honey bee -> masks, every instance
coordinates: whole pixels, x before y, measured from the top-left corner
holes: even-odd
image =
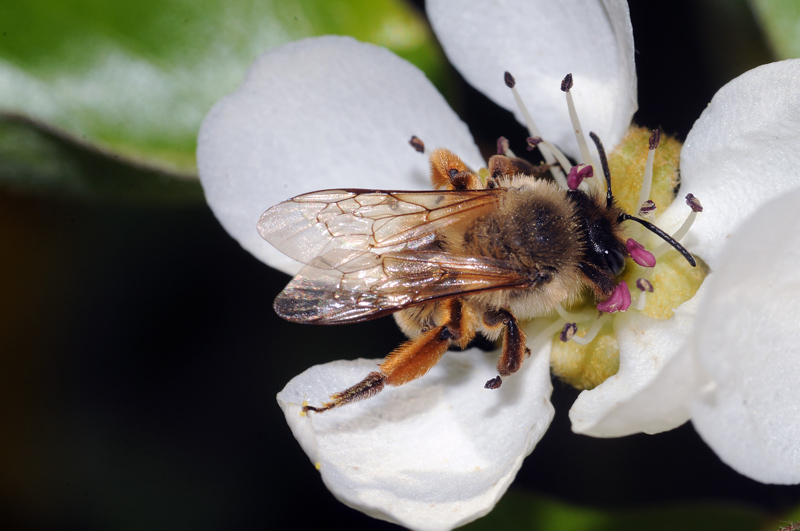
[[[454,154],[441,148],[431,154],[432,191],[377,191],[358,189],[324,190],[301,195],[267,209],[257,224],[260,235],[284,254],[306,265],[276,298],[273,308],[283,318],[293,322],[323,324],[353,323],[393,314],[401,330],[410,338],[386,357],[376,370],[351,387],[331,395],[330,401],[318,406],[304,405],[304,411],[321,412],[376,395],[387,385],[397,386],[421,377],[432,368],[451,345],[463,348],[479,333],[492,342],[503,336],[503,346],[497,365],[498,375],[486,382],[486,388],[497,389],[505,377],[517,372],[530,352],[517,319],[531,319],[554,311],[558,305],[574,301],[588,288],[600,302],[612,294],[627,254],[622,223],[633,219],[666,240],[694,266],[694,259],[679,243],[650,223],[630,215],[614,204],[609,168],[601,142],[594,136],[606,181],[606,194],[563,189],[551,181],[536,176],[535,168],[523,159],[496,154],[489,162],[489,175],[484,182]]]

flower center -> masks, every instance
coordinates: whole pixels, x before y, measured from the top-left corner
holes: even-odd
[[[626,231],[631,238],[626,246],[630,255],[622,272],[618,277],[619,285],[630,289],[630,312],[637,312],[654,319],[669,319],[679,305],[693,297],[709,270],[705,263],[698,259],[698,267],[692,267],[681,254],[637,224],[626,223]],[[609,157],[609,168],[614,181],[614,194],[617,204],[628,212],[636,212],[644,219],[653,221],[656,213],[670,205],[675,198],[679,183],[678,165],[681,143],[672,138],[662,138],[657,149],[649,149],[650,131],[633,125],[627,135]],[[561,322],[575,323],[577,330],[569,342],[554,337],[551,358],[552,372],[578,389],[592,389],[619,370],[619,348],[614,329],[615,321],[621,318],[621,313],[602,313],[599,317],[597,310],[613,312],[613,308],[595,307],[592,296],[588,296],[567,310],[561,310],[556,318]],[[688,196],[687,218],[682,227],[671,236],[678,241],[686,234],[701,208],[696,198]]]
[[[630,311],[639,312],[652,319],[669,319],[679,305],[693,297],[708,272],[708,267],[700,260],[695,268],[668,243],[655,236],[642,225],[626,222],[628,258],[622,271],[617,277],[618,285],[608,300],[597,305],[590,294],[568,309],[558,308],[558,314],[549,318],[550,323],[540,334],[554,335],[551,362],[552,372],[568,383],[580,389],[591,389],[618,372],[619,366],[619,348],[614,330],[615,320],[619,319],[620,312]],[[656,210],[667,208],[675,198],[679,187],[678,161],[682,144],[674,138],[660,139],[660,133],[633,126],[608,159],[608,165],[614,184],[615,203],[626,212],[639,215],[646,223],[654,221]],[[517,91],[514,78],[508,72],[505,79],[524,117],[530,134],[529,149],[538,148],[557,183],[564,188],[589,190],[592,185],[603,193],[606,185],[587,145],[571,95],[572,75],[567,75],[562,84],[583,163],[573,167],[559,149],[543,139]],[[687,198],[687,222],[672,236],[677,242],[687,233],[698,212],[703,210],[691,193]],[[594,174],[599,177],[583,182]]]

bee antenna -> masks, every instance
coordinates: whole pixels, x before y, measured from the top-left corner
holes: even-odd
[[[683,255],[690,265],[694,267],[696,266],[696,261],[689,251],[684,248],[681,244],[668,234],[655,225],[647,221],[630,215],[626,213],[622,213],[619,218],[620,221],[631,220],[641,224],[647,229],[657,235]]]
[[[590,132],[589,135],[595,145],[599,155],[600,161],[607,187],[607,195],[606,199],[608,208],[611,208],[613,200],[610,171],[608,164],[607,157],[602,143],[598,136],[594,132]]]

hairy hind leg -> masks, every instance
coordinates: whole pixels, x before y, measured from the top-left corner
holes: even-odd
[[[435,327],[404,343],[389,355],[379,366],[379,370],[371,373],[359,383],[331,396],[331,400],[318,407],[307,405],[303,407],[304,411],[322,412],[371,397],[379,393],[387,385],[398,386],[414,380],[424,375],[436,364],[452,342],[462,346],[474,337],[475,320],[473,311],[464,311],[461,301],[455,299],[442,304],[437,321],[446,321],[443,325]]]

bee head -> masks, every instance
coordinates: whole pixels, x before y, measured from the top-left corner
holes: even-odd
[[[640,224],[650,231],[657,235],[674,248],[686,259],[691,266],[696,267],[696,261],[692,255],[678,242],[668,234],[655,225],[643,219],[630,215],[618,209],[619,213],[616,220],[618,224],[628,220],[634,221]],[[607,184],[606,199],[606,206],[607,210],[611,211],[615,209],[611,184],[611,177],[607,159],[602,143],[599,138],[594,132],[590,132],[590,136],[594,143],[598,151],[603,172]],[[609,247],[607,255],[609,258],[609,264],[617,258],[611,258],[611,251]],[[609,269],[614,270],[610,266]]]

